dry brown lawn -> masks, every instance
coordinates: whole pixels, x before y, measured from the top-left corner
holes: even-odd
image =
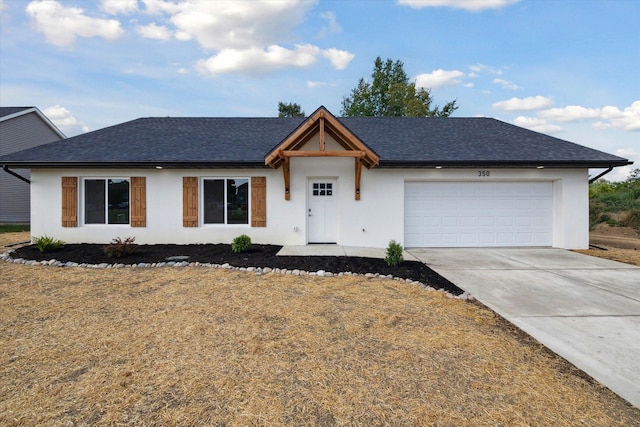
[[[611,247],[608,247],[607,250],[594,249],[584,250],[576,250],[576,252],[588,255],[612,260],[634,265],[640,266],[640,250],[627,249],[623,249]]]
[[[639,411],[483,307],[400,282],[360,278],[323,278],[265,275],[201,268],[99,270],[16,265],[0,262],[0,425],[145,425],[411,425],[478,426],[486,425],[621,426],[640,425]],[[28,233],[0,233],[0,244],[28,240]]]
[[[348,277],[329,278],[265,275],[201,268],[176,268],[104,270],[17,265],[1,262],[0,275],[0,425],[146,425],[305,425],[576,426],[640,426],[640,412],[480,305],[448,298],[442,293],[394,281]]]

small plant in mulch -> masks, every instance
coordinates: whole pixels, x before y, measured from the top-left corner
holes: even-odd
[[[43,236],[34,238],[34,245],[38,248],[40,252],[47,252],[56,250],[60,248],[64,245],[63,241],[45,235]]]
[[[394,267],[399,264],[404,261],[403,256],[403,247],[394,240],[390,241],[385,254],[385,261],[389,267]]]
[[[137,246],[134,242],[136,237],[128,237],[124,239],[117,237],[111,241],[111,243],[103,248],[104,253],[106,254],[108,258],[123,258],[136,252]]]
[[[246,252],[251,246],[251,239],[247,234],[243,234],[233,239],[231,246],[233,252],[239,253]]]

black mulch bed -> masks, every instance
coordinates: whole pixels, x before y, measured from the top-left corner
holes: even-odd
[[[103,251],[105,245],[95,244],[67,244],[58,250],[42,253],[33,245],[22,247],[15,250],[11,257],[38,261],[54,259],[63,262],[71,262],[93,264],[107,263],[112,264],[118,263],[129,264],[167,262],[167,257],[180,256],[188,256],[187,262],[219,264],[227,263],[236,267],[267,267],[293,270],[297,269],[312,272],[323,270],[329,272],[376,273],[415,280],[437,289],[444,289],[455,295],[462,294],[462,290],[438,274],[422,263],[414,261],[405,261],[395,267],[389,267],[383,259],[359,257],[307,256],[275,256],[282,246],[268,245],[252,245],[249,251],[242,253],[232,252],[230,244],[174,245],[170,244],[146,245],[137,245],[135,253],[122,258],[108,258]]]

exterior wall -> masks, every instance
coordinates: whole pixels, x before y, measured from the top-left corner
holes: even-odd
[[[36,113],[32,112],[0,122],[0,156],[30,148],[60,139],[59,135],[50,128]],[[0,170],[0,223],[29,223],[30,192],[28,184]],[[30,174],[28,169],[11,169],[16,173],[29,179]]]
[[[307,245],[307,183],[310,178],[336,178],[338,206],[338,244],[348,246],[384,247],[393,239],[404,245],[404,181],[547,181],[553,183],[553,247],[572,249],[588,247],[588,170],[581,169],[491,169],[488,177],[479,175],[476,169],[363,169],[361,183],[361,201],[355,201],[355,171],[353,158],[292,158],[291,163],[291,199],[286,201],[284,195],[284,181],[281,169],[209,170],[188,169],[184,170],[162,169],[110,170],[80,169],[68,170],[40,169],[32,171],[32,236],[48,235],[70,243],[106,243],[116,237],[135,237],[137,243],[228,243],[242,233],[249,235],[255,243],[287,245]],[[128,225],[80,225],[76,228],[61,228],[61,176],[96,177],[116,177],[145,176],[147,184],[147,227],[134,229]],[[261,228],[248,225],[211,225],[188,228],[182,227],[182,180],[183,176],[216,177],[240,177],[267,176],[267,227]]]

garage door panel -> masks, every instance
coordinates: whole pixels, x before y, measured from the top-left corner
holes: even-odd
[[[412,247],[537,246],[552,246],[552,182],[532,182],[528,183],[512,182],[441,182],[437,183],[421,182],[407,182],[405,186],[405,246]]]
[[[433,221],[435,225],[440,225],[444,227],[453,227],[458,225],[458,218],[451,216],[449,217],[439,217],[437,221]]]
[[[484,216],[478,218],[478,226],[483,227],[495,227],[497,219],[494,217],[484,217]]]
[[[482,233],[478,233],[478,242],[479,246],[490,246],[495,244],[496,242],[496,237],[495,233],[484,233],[480,232]]]

